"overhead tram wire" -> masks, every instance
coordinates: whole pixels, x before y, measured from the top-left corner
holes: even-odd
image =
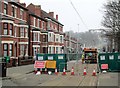
[[[89,30],[86,24],[85,23],[77,10],[71,0],[69,0],[73,8],[77,14],[83,24],[86,28],[87,29]]]

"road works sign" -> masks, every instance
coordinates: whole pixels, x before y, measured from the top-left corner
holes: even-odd
[[[43,61],[35,61],[34,68],[45,68],[45,63],[47,62]]]
[[[54,68],[55,70],[56,66],[56,61],[51,60],[53,61],[49,60],[47,61],[46,62],[46,68]]]
[[[101,69],[108,69],[108,64],[101,64]]]

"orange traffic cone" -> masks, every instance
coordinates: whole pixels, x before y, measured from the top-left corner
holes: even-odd
[[[55,70],[55,74],[58,75],[57,68]]]
[[[74,68],[72,66],[71,75],[74,75]]]
[[[92,74],[92,76],[96,76],[96,74],[95,67]]]
[[[45,68],[45,74],[47,74],[47,68]]]
[[[64,67],[62,75],[66,75],[65,69]]]
[[[84,70],[83,75],[85,76],[87,74],[86,71],[86,67],[84,67]]]

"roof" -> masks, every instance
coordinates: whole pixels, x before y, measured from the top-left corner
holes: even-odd
[[[17,2],[11,1],[8,3],[10,3],[19,7],[27,11],[28,11],[28,9],[24,7],[19,3]]]
[[[33,16],[38,18],[47,22],[47,20],[41,17],[34,14],[33,12],[29,11],[29,14]]]
[[[63,26],[65,25],[62,24],[54,18],[50,16],[49,15],[48,13],[42,10],[41,9],[41,14],[42,18],[48,18],[57,23]]]

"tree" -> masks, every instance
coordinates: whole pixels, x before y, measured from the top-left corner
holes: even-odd
[[[120,47],[120,39],[119,35],[120,37],[119,31],[120,33],[120,1],[118,0],[114,0],[116,1],[110,1],[106,3],[108,4],[104,4],[104,10],[105,8],[104,13],[102,24],[103,26],[109,29],[109,32],[106,32],[106,37],[109,37],[109,39],[112,38],[111,44],[112,43],[114,43],[112,47],[114,48],[112,49],[119,49]]]

